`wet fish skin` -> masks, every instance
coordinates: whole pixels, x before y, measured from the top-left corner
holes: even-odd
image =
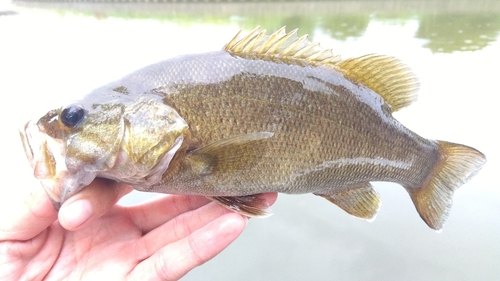
[[[256,29],[241,40],[236,36],[222,51],[204,54],[181,56],[149,66],[94,91],[72,106],[84,107],[87,113],[77,128],[65,128],[60,121],[49,123],[43,118],[35,125],[28,125],[21,133],[28,157],[41,171],[38,176],[55,201],[63,201],[78,191],[94,177],[104,177],[128,183],[138,190],[182,194],[204,195],[229,208],[248,215],[266,216],[263,203],[255,200],[253,195],[265,192],[279,192],[292,194],[311,193],[324,197],[351,214],[362,218],[373,219],[379,207],[380,200],[370,181],[387,181],[399,183],[408,191],[421,217],[432,229],[441,229],[451,207],[453,192],[477,172],[486,160],[481,152],[466,146],[422,138],[405,127],[392,117],[392,113],[414,101],[418,83],[410,70],[395,58],[378,55],[343,60],[302,37],[297,38],[296,31],[285,33],[283,28],[270,36]],[[56,139],[65,146],[43,144],[47,139]],[[104,167],[97,159],[99,153],[106,155]],[[130,113],[133,106],[140,108],[139,115]],[[141,147],[140,153],[133,154],[134,147]],[[65,165],[61,164],[60,155],[65,154]],[[88,142],[99,143],[89,150]],[[54,115],[61,116],[62,108]]]
[[[342,186],[357,184],[365,173],[366,180],[381,180],[396,181],[409,185],[415,185],[421,177],[428,174],[428,170],[421,168],[432,155],[437,155],[437,144],[419,137],[403,127],[391,116],[390,109],[385,102],[367,89],[360,89],[367,96],[356,97],[349,89],[357,86],[339,74],[334,75],[330,69],[314,67],[310,68],[260,60],[243,60],[222,52],[184,57],[181,64],[177,65],[171,62],[165,62],[164,67],[176,69],[197,69],[196,73],[208,72],[218,68],[210,62],[218,61],[235,67],[223,68],[230,78],[225,81],[220,81],[221,74],[214,75],[216,81],[184,85],[168,74],[159,84],[166,84],[170,86],[155,88],[155,92],[164,96],[164,102],[177,110],[190,126],[190,138],[195,147],[204,147],[217,141],[254,132],[273,132],[274,136],[251,145],[257,148],[244,172],[239,169],[234,170],[231,176],[226,175],[224,183],[217,178],[210,186],[208,179],[217,177],[214,173],[204,177],[202,186],[197,186],[197,175],[187,175],[191,169],[180,172],[165,173],[163,182],[146,188],[156,192],[170,185],[178,193],[191,193],[198,188],[203,195],[235,196],[274,191],[290,193],[320,192],[330,188],[336,189]],[[308,170],[333,177],[311,186],[308,177],[303,174]],[[355,172],[351,167],[363,163],[371,169]],[[321,170],[336,166],[336,172],[323,174]],[[169,167],[173,169],[177,160],[185,157],[175,157]],[[168,70],[155,69],[151,72],[169,73]],[[350,142],[362,144],[346,149]],[[127,85],[127,77],[119,85]],[[295,99],[290,97],[289,93],[295,93]],[[336,133],[346,131],[352,135]],[[229,157],[236,152],[231,150]],[[270,85],[279,85],[279,89]],[[217,153],[224,153],[225,148]],[[190,148],[186,155],[192,153]],[[184,80],[184,76],[177,78]]]

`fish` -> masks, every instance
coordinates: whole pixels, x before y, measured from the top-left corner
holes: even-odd
[[[174,57],[140,69],[118,80],[91,91],[80,99],[51,110],[38,119],[29,120],[20,130],[25,153],[35,173],[56,208],[97,178],[105,178],[127,184],[140,191],[204,196],[236,212],[252,217],[265,217],[270,214],[268,206],[258,195],[269,192],[292,194],[312,193],[328,200],[355,217],[373,221],[380,207],[380,199],[371,182],[396,182],[408,192],[419,215],[430,228],[440,231],[450,212],[454,191],[476,174],[486,162],[486,156],[479,151],[466,145],[423,138],[404,126],[393,117],[393,113],[413,103],[417,96],[419,81],[409,67],[395,57],[379,54],[343,59],[318,43],[309,41],[307,35],[299,37],[296,29],[287,33],[284,27],[270,34],[258,27],[245,35],[240,32],[219,51]]]

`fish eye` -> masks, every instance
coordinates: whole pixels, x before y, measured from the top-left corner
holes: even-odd
[[[67,127],[70,128],[74,128],[81,121],[85,114],[85,110],[82,107],[78,106],[70,106],[63,109],[60,115],[60,119],[63,124]]]

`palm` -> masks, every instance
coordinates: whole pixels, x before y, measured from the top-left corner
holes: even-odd
[[[83,275],[90,277],[93,275],[112,275],[118,280],[124,280],[128,272],[131,272],[142,260],[135,252],[139,244],[144,242],[141,230],[132,220],[123,207],[113,207],[108,214],[105,215],[88,227],[74,232],[65,231],[64,236],[54,237],[56,239],[64,238],[58,252],[54,251],[58,256],[54,266],[50,271],[49,276],[57,280],[67,277],[78,279]],[[117,267],[121,268],[120,272],[115,271]]]
[[[13,233],[10,240],[2,239],[0,246],[1,256],[3,260],[0,264],[0,277],[12,279],[90,279],[96,277],[108,276],[114,280],[143,280],[147,279],[160,280],[177,280],[193,268],[212,258],[238,237],[246,224],[246,219],[240,215],[229,211],[214,203],[209,203],[204,197],[188,196],[166,196],[150,202],[135,206],[125,207],[116,205],[99,218],[74,231],[65,230],[56,220],[50,226],[28,239],[22,239],[26,232]],[[273,196],[264,195],[269,202],[274,201]],[[40,221],[50,218],[54,214],[46,214]],[[52,207],[46,201],[42,209]]]
[[[212,203],[199,209],[193,209],[204,203],[205,199],[199,198],[177,197],[181,206],[177,206],[173,209],[183,208],[184,204],[191,200],[191,207],[178,213],[168,213],[164,216],[146,214],[142,219],[137,216],[144,216],[143,211],[147,211],[144,206],[135,209],[116,206],[92,225],[81,230],[66,233],[59,260],[63,261],[50,271],[79,278],[80,274],[91,275],[96,272],[101,277],[107,273],[115,278],[138,277],[133,279],[142,280],[141,275],[162,268],[166,268],[157,273],[164,279],[177,279],[188,271],[183,269],[178,273],[172,272],[178,270],[178,258],[186,258],[197,265],[218,252],[208,240],[202,245],[196,245],[192,244],[195,235],[207,235],[204,231],[208,224],[222,215],[235,215]],[[165,265],[155,264],[155,260],[164,261]],[[167,204],[174,200],[165,200],[159,200]],[[238,234],[243,229],[244,223],[237,230]],[[161,209],[155,209],[151,212],[161,213]],[[120,273],[115,271],[117,267],[123,269]],[[206,240],[216,237],[205,237]],[[198,248],[198,246],[206,247],[204,249]],[[179,257],[180,251],[184,257]],[[175,257],[175,261],[168,257]],[[71,272],[67,271],[72,268]]]

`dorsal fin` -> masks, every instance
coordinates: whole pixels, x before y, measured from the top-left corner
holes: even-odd
[[[260,27],[257,27],[240,40],[241,29],[237,34],[224,48],[224,50],[234,55],[241,56],[255,56],[273,58],[277,58],[285,60],[293,60],[299,62],[306,62],[313,65],[326,64],[332,64],[340,60],[340,56],[334,55],[330,49],[324,49],[317,43],[312,43],[307,39],[308,35],[297,37],[297,28],[288,33],[285,32],[285,26],[270,35],[266,34],[266,30],[259,31]]]
[[[331,49],[324,49],[317,43],[310,42],[305,35],[298,38],[296,29],[286,34],[284,26],[269,36],[265,30],[259,31],[260,27],[257,27],[244,37],[239,39],[241,31],[224,47],[225,51],[237,56],[255,56],[261,58],[278,59],[288,62],[301,62],[316,66],[320,65],[331,67],[340,72],[347,78],[356,83],[361,84],[371,89],[381,96],[392,107],[392,111],[396,111],[412,103],[416,98],[419,85],[418,80],[409,68],[396,58],[388,56],[374,54],[342,60],[339,55],[333,55]]]
[[[365,56],[343,60],[336,63],[337,70],[343,73],[345,77],[354,82],[362,84],[371,89],[384,98],[385,101],[392,107],[392,111],[396,111],[410,104],[416,99],[419,86],[418,80],[411,70],[397,58],[383,55],[371,54]]]

